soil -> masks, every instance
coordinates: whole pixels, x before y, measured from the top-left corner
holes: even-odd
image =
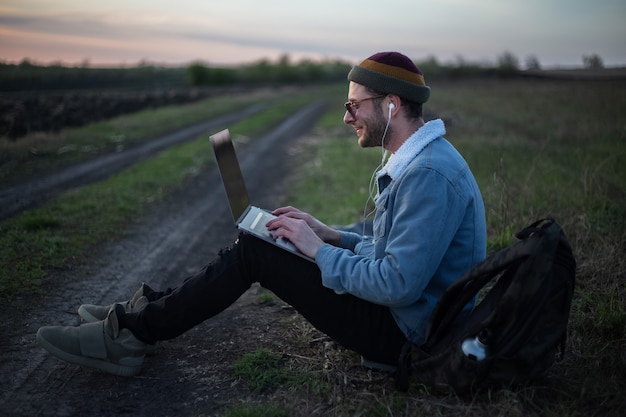
[[[305,324],[293,309],[278,300],[267,303],[259,294],[262,290],[255,286],[226,311],[175,339],[158,344],[155,355],[146,357],[142,371],[138,376],[129,378],[118,377],[64,362],[49,354],[35,342],[35,333],[41,325],[78,325],[80,321],[76,311],[81,303],[107,304],[128,299],[143,281],[155,288],[175,287],[187,276],[213,259],[221,248],[230,244],[236,236],[218,172],[211,170],[199,174],[182,189],[162,202],[153,204],[147,215],[121,232],[121,238],[98,246],[82,258],[69,260],[65,267],[52,272],[46,280],[45,295],[26,295],[0,307],[0,416],[143,416],[216,415],[227,406],[249,401],[259,401],[258,393],[234,374],[233,365],[244,353],[256,351],[260,346],[279,346],[287,354],[298,355],[298,342],[319,351],[320,355],[311,360],[323,362],[329,340]],[[310,129],[323,110],[323,104],[319,103],[292,117],[272,132],[238,148],[242,170],[249,186],[252,202],[270,207],[284,203],[285,189],[296,165],[304,161],[303,144],[316,138]],[[304,407],[301,414],[320,414],[320,408],[315,412]],[[291,324],[285,329],[286,320]]]

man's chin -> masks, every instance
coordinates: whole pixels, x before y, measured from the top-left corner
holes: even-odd
[[[369,148],[379,146],[378,144],[373,144],[369,141],[365,140],[365,138],[359,136],[358,143],[361,148]]]

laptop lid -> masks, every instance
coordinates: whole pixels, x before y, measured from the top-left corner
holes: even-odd
[[[250,205],[249,197],[231,138],[228,128],[221,131],[209,137],[213,148],[216,160],[228,199],[234,221],[237,225]]]

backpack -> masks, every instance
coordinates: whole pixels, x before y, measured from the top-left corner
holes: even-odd
[[[430,321],[425,344],[420,346],[407,342],[403,349],[396,378],[396,385],[401,390],[408,390],[409,375],[415,375],[420,382],[435,388],[451,389],[460,395],[483,388],[521,383],[542,375],[553,363],[560,349],[560,357],[564,352],[568,319],[574,290],[576,265],[571,248],[560,226],[553,219],[541,219],[515,234],[519,240],[489,256],[466,273],[449,287],[438,301]],[[470,313],[462,313],[464,306],[478,296],[482,289],[481,298]],[[492,288],[487,285],[495,281]]]

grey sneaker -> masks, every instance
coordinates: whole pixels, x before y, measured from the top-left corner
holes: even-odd
[[[149,302],[147,296],[155,291],[143,282],[140,287],[129,301],[121,302],[119,303],[125,308],[125,312],[135,312],[142,311]],[[84,304],[78,307],[78,313],[82,320],[88,323],[93,322],[101,321],[106,318],[112,305],[104,306],[89,304]]]
[[[145,344],[138,339],[127,329],[119,329],[118,316],[124,314],[124,306],[115,303],[111,308],[105,320],[97,322],[87,323],[77,327],[67,327],[57,326],[43,327],[38,330],[36,337],[38,343],[56,357],[69,362],[101,370],[108,373],[121,376],[134,376],[140,372],[145,356]]]

